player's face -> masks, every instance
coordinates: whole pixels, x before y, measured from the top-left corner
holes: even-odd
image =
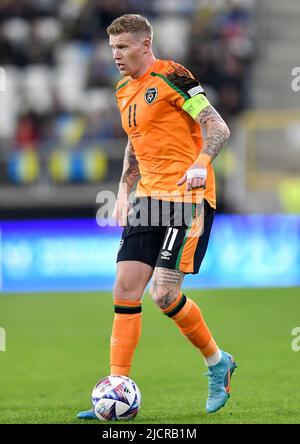
[[[109,43],[112,49],[113,58],[119,71],[122,76],[129,76],[136,78],[143,74],[144,56],[149,50],[150,40],[142,37],[140,35],[132,33],[123,33],[118,35],[110,35],[109,39]]]

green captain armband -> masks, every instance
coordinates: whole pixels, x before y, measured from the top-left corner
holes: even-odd
[[[197,94],[197,95],[193,97],[186,100],[182,107],[194,120],[200,112],[210,105],[210,103],[206,97],[202,94]]]

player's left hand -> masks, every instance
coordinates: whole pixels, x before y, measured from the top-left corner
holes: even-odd
[[[185,183],[186,181],[186,189],[187,191],[191,191],[192,189],[201,188],[205,189],[206,185],[207,170],[205,166],[201,165],[198,163],[194,163],[186,172],[182,177],[177,183],[177,187]]]

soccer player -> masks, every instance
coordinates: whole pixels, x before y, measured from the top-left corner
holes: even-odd
[[[206,324],[199,307],[181,291],[184,276],[189,273],[197,274],[206,251],[216,205],[214,173],[212,163],[227,141],[230,134],[227,125],[209,102],[200,84],[187,69],[173,61],[156,59],[152,51],[152,26],[142,15],[126,14],[114,20],[107,30],[114,60],[122,77],[116,88],[117,101],[122,120],[122,125],[128,136],[128,141],[125,151],[123,169],[114,214],[119,225],[124,227],[117,259],[117,273],[113,292],[115,313],[113,323],[110,350],[110,370],[112,375],[129,375],[133,356],[141,334],[141,300],[148,282],[152,278],[150,292],[153,300],[167,317],[171,318],[182,333],[201,353],[208,367],[208,397],[206,403],[207,412],[212,413],[224,406],[229,397],[231,376],[236,366],[234,359],[227,352],[220,350]],[[129,210],[128,196],[137,180],[136,203],[140,211]],[[148,212],[148,224],[140,225],[129,222],[136,220],[129,215]],[[95,417],[93,410],[77,413],[79,418],[90,419]],[[166,213],[161,209],[169,202],[169,218],[167,224],[161,223]],[[181,217],[182,222],[178,224],[178,211],[180,207],[188,218]],[[205,139],[202,138],[201,127],[206,131]],[[152,216],[160,220],[152,223]]]

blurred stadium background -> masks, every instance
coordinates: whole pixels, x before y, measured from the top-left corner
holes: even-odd
[[[187,293],[198,302],[220,345],[235,355],[239,365],[233,384],[234,392],[228,406],[215,416],[207,416],[204,411],[207,383],[205,378],[195,378],[195,373],[203,371],[198,354],[161,315],[148,298],[144,299],[144,317],[142,343],[138,348],[132,375],[142,390],[144,406],[135,422],[183,423],[216,422],[299,422],[299,352],[295,327],[299,325],[300,245],[300,68],[298,42],[300,14],[300,3],[293,0],[61,0],[0,0],[0,357],[1,377],[0,422],[75,422],[75,412],[88,406],[89,393],[96,381],[108,373],[109,343],[112,316],[111,291],[115,273],[115,258],[121,231],[119,227],[100,226],[98,192],[105,190],[116,192],[121,171],[125,141],[114,96],[118,74],[113,64],[105,30],[114,18],[124,13],[142,13],[150,19],[155,29],[154,51],[159,58],[173,59],[187,66],[202,83],[210,100],[230,125],[231,140],[216,161],[218,208],[210,243],[200,274],[186,278],[185,287],[194,288]]]
[[[0,286],[1,290],[98,289],[111,288],[115,267],[114,262],[120,229],[98,228],[95,219],[98,210],[97,193],[103,190],[116,191],[121,171],[125,140],[114,96],[114,89],[119,77],[113,63],[105,29],[112,20],[123,13],[134,12],[145,14],[152,21],[155,31],[154,47],[158,58],[171,58],[187,66],[202,83],[209,98],[229,124],[232,135],[230,142],[215,162],[218,185],[218,214],[209,251],[201,276],[186,281],[190,285],[236,286],[249,285],[298,285],[300,281],[299,265],[300,159],[300,125],[299,94],[292,89],[292,71],[297,61],[296,37],[300,6],[291,0],[282,1],[228,0],[155,0],[151,2],[138,0],[0,0],[0,78],[4,90],[0,94]]]

